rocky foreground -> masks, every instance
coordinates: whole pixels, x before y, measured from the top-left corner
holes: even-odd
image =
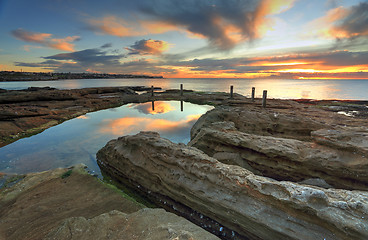
[[[12,240],[25,239],[71,239],[75,240],[106,239],[116,240],[129,239],[145,240],[180,239],[214,240],[218,238],[186,220],[162,209],[145,208],[145,206],[129,199],[111,185],[104,183],[85,172],[84,167],[80,165],[67,169],[59,169],[38,173],[33,173],[16,177],[17,181],[14,186],[0,188],[0,239]]]
[[[31,88],[23,91],[0,91],[0,120],[1,146],[28,135],[36,133],[71,118],[93,111],[134,102],[144,102],[156,100],[181,100],[201,104],[210,104],[217,107],[201,117],[191,130],[191,142],[187,145],[173,143],[152,132],[146,132],[110,141],[98,154],[98,162],[102,170],[116,180],[128,185],[163,208],[182,215],[223,239],[368,239],[367,153],[368,149],[368,109],[363,101],[295,101],[271,99],[267,101],[267,107],[263,109],[259,98],[254,101],[236,94],[233,99],[226,93],[206,93],[186,91],[182,97],[178,90],[156,92],[153,97],[148,89],[137,87],[119,87],[65,90]],[[30,174],[14,186],[0,190],[0,239],[63,239],[118,239],[217,239],[217,237],[162,209],[146,209],[142,210],[143,206],[121,197],[118,193],[101,185],[96,179],[77,170],[59,169],[49,172]],[[141,95],[135,91],[148,90]]]
[[[191,130],[192,140],[188,145],[176,144],[160,137],[157,133],[143,132],[133,136],[125,136],[109,142],[97,155],[100,168],[115,179],[130,185],[163,206],[168,205],[174,210],[194,221],[197,213],[215,221],[217,225],[203,225],[210,231],[215,231],[214,226],[220,230],[215,233],[225,239],[368,239],[368,233],[368,174],[367,150],[368,146],[368,126],[364,116],[352,118],[331,111],[331,106],[317,106],[313,104],[301,104],[294,101],[271,100],[266,109],[245,99],[235,98],[209,112],[201,117]]]

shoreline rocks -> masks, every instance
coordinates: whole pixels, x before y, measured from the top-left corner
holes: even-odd
[[[150,191],[159,193],[183,204],[215,220],[245,237],[252,239],[366,239],[368,235],[368,224],[365,220],[368,216],[368,193],[361,191],[353,191],[338,189],[326,189],[284,181],[278,181],[265,177],[255,175],[251,172],[238,166],[223,164],[194,147],[190,147],[183,144],[175,144],[165,139],[160,138],[157,133],[147,132],[142,132],[136,135],[122,137],[111,141],[97,153],[98,163],[102,169],[116,179],[123,178],[131,179]]]
[[[177,237],[181,239],[206,240],[218,240],[218,238],[186,220],[162,209],[148,209],[144,206],[124,196],[121,191],[88,174],[84,169],[84,164],[68,168],[60,168],[48,171],[28,174],[24,176],[12,186],[0,188],[0,239],[14,240],[23,239],[107,239],[115,240],[126,239],[148,240],[155,239],[171,240]]]
[[[268,136],[263,136],[241,132],[237,130],[232,122],[217,122],[202,128],[196,136],[188,145],[193,146],[203,151],[207,154],[225,163],[241,166],[259,175],[273,178],[277,180],[285,180],[297,182],[312,178],[318,178],[322,179],[335,188],[362,190],[368,190],[368,161],[366,151],[368,144],[365,135],[368,135],[368,130],[359,132],[355,132],[351,129],[348,133],[335,130],[320,130],[312,132],[312,138],[320,138],[315,142],[309,142],[293,139]],[[342,136],[346,136],[350,141],[336,141],[334,138],[342,139]],[[317,144],[323,140],[323,145]],[[336,136],[337,132],[341,135]]]

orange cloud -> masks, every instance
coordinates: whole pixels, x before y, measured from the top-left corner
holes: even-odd
[[[139,21],[140,24],[142,29],[144,30],[143,32],[147,34],[149,33],[154,34],[159,34],[164,33],[170,31],[176,31],[180,30],[178,27],[173,24],[161,21]]]
[[[309,24],[309,31],[320,36],[327,38],[336,38],[341,39],[348,38],[352,38],[360,36],[368,36],[368,29],[366,25],[367,20],[368,20],[366,12],[368,11],[368,3],[362,2],[357,5],[347,8],[341,6],[333,9],[329,10],[325,16],[315,20]]]
[[[255,36],[258,38],[265,35],[269,30],[273,30],[276,24],[280,24],[280,21],[272,16],[272,15],[276,15],[286,11],[293,7],[295,0],[265,0],[261,1],[256,12],[255,17]]]
[[[48,47],[49,45],[52,49],[53,48],[66,51],[74,51],[74,44],[73,44],[69,42],[73,42],[79,39],[79,37],[78,36],[74,36],[70,37],[70,36],[63,39],[51,39],[51,42],[48,43]]]
[[[17,30],[12,31],[12,35],[16,38],[23,41],[27,42],[31,42],[40,44],[44,46],[65,51],[74,51],[74,44],[72,43],[80,38],[79,36],[69,36],[65,38],[60,39],[56,38],[52,38],[53,35],[48,33],[40,33],[32,32],[21,29],[17,29]],[[27,52],[28,51],[30,50],[31,46],[25,44],[24,48]]]
[[[292,7],[295,1],[296,0],[263,0],[261,3],[261,8],[263,9],[263,13],[266,15],[270,15],[279,14],[288,10]]]
[[[124,19],[116,17],[117,16],[109,15],[111,16],[106,16],[101,19],[91,19],[87,20],[88,23],[92,29],[97,31],[99,33],[116,36],[121,37],[133,36],[140,35],[138,32],[131,27],[129,27],[133,25],[124,20]]]
[[[144,40],[136,41],[134,45],[124,49],[128,50],[130,55],[136,54],[143,55],[159,55],[163,52],[167,50],[169,48],[169,44],[167,42],[159,40],[154,40],[150,39],[148,40],[142,39]]]

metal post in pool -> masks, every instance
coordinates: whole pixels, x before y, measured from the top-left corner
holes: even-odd
[[[267,90],[265,90],[263,91],[262,106],[264,108],[266,108],[266,102],[267,94]]]
[[[183,84],[180,84],[180,96],[183,96]]]
[[[154,94],[154,86],[152,84],[151,89],[151,95],[153,98]]]
[[[252,93],[251,98],[252,102],[254,102],[255,96],[255,87],[252,87]]]
[[[231,84],[230,89],[230,97],[232,100],[233,96],[233,86]]]

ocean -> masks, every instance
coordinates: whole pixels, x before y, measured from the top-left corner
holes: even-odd
[[[0,82],[0,88],[11,90],[17,90],[32,87],[44,87],[48,86],[60,89],[71,89],[93,87],[124,86],[151,86],[160,87],[163,89],[179,89],[182,83],[185,89],[200,91],[223,92],[229,92],[230,86],[234,86],[234,92],[246,96],[250,96],[252,87],[256,87],[256,97],[262,97],[263,90],[267,90],[268,98],[291,99],[314,99],[318,100],[325,99],[335,99],[368,100],[368,79],[364,80],[305,80],[283,79],[265,80],[267,79],[244,79],[208,78],[170,78],[166,79],[86,79],[47,81]]]

